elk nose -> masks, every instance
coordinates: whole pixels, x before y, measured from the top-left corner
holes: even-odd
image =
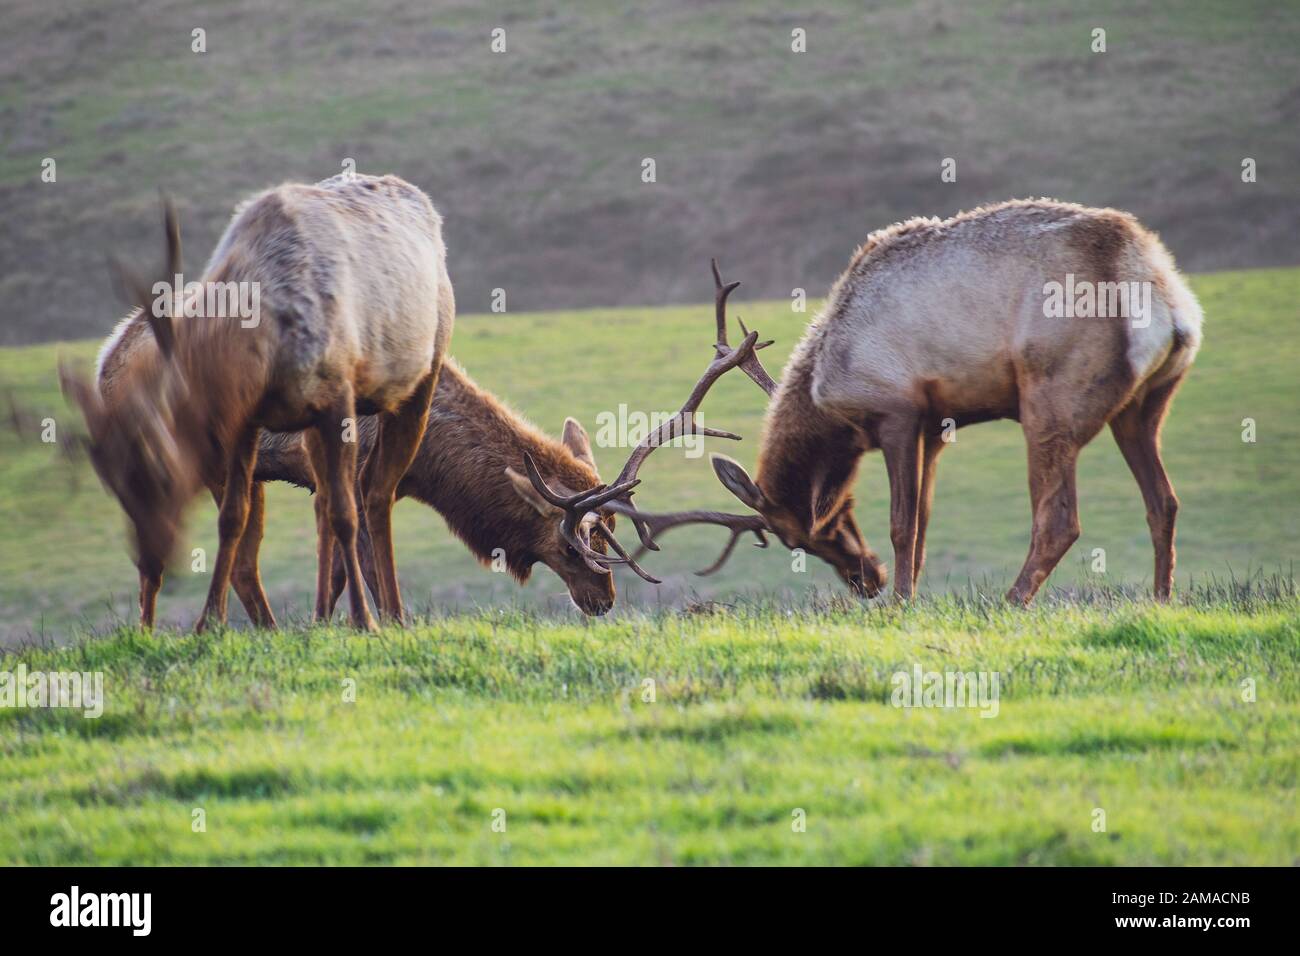
[[[586,595],[574,596],[574,604],[585,614],[591,616],[602,616],[611,610],[614,602],[610,597],[603,595]]]

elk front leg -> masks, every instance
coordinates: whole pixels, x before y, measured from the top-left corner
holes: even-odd
[[[417,453],[426,427],[430,402],[437,378],[431,371],[395,413],[381,415],[376,442],[366,463],[362,478],[367,522],[373,551],[375,579],[381,618],[402,621],[403,608],[395,564],[391,520],[397,487]]]
[[[372,546],[364,514],[362,510],[358,515],[358,535],[357,550],[363,576],[372,599],[378,602],[378,591],[375,577]],[[346,585],[346,570],[341,547],[336,542],[335,547],[333,576],[328,613],[332,616],[334,608]]]
[[[249,518],[238,548],[232,581],[237,595],[250,619],[256,627],[272,628],[276,626],[275,617],[260,578],[259,559],[260,546],[264,535],[265,513],[265,488],[263,482],[255,482],[252,491]]]
[[[250,501],[250,511],[244,534],[236,551],[235,564],[232,574],[232,585],[246,613],[255,626],[274,628],[276,623],[268,600],[261,584],[258,557],[264,529],[264,507],[265,493],[263,482],[255,482]],[[220,510],[224,494],[224,486],[218,482],[207,485],[216,505]]]
[[[227,611],[227,595],[231,582],[236,552],[246,528],[251,507],[253,477],[256,460],[259,428],[254,426],[245,430],[236,441],[230,452],[222,499],[218,517],[219,549],[206,602],[195,628],[196,632],[202,632],[213,624],[225,624]]]
[[[934,483],[938,456],[945,444],[940,434],[933,431],[928,425],[924,435],[922,457],[916,543],[914,552],[913,575],[913,594],[919,586],[919,580],[926,556],[926,535],[934,494]]]
[[[1049,431],[1044,435],[1031,434],[1027,427],[1026,432],[1029,443],[1029,481],[1033,519],[1031,543],[1029,554],[1015,583],[1006,596],[1009,601],[1026,607],[1060,560],[1080,535],[1081,530],[1077,512],[1076,463],[1080,446],[1073,441],[1055,436]]]
[[[880,443],[885,459],[890,487],[891,508],[890,512],[891,536],[895,558],[894,594],[899,599],[910,599],[913,595],[915,556],[917,541],[920,488],[920,423],[912,417],[884,421],[879,430]]]
[[[138,564],[140,591],[139,596],[140,626],[144,629],[152,629],[155,622],[156,602],[162,583],[164,570],[161,564],[156,565],[143,562]]]
[[[376,624],[367,604],[364,585],[357,554],[358,520],[355,493],[357,446],[355,441],[344,441],[343,420],[355,418],[355,408],[350,385],[334,408],[309,434],[307,444],[312,459],[318,498],[324,490],[325,502],[318,502],[318,515],[327,514],[329,526],[342,549],[350,602],[352,626],[360,629],[375,630]],[[325,541],[322,533],[318,538],[317,610],[328,612],[332,585],[333,540]]]

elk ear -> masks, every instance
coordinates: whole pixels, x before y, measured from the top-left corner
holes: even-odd
[[[713,468],[720,482],[740,500],[755,511],[763,511],[769,504],[764,494],[754,482],[742,466],[731,458],[715,453],[710,456]]]
[[[142,309],[142,317],[147,321],[164,356],[169,358],[173,352],[175,337],[171,310],[175,305],[169,293],[165,298],[153,294],[149,285],[140,275],[115,256],[109,255],[110,273],[116,293],[128,306]],[[165,282],[168,286],[182,274],[182,252],[178,218],[174,204],[166,194],[162,194],[166,247]],[[155,302],[167,301],[166,310],[155,309]]]
[[[504,471],[518,496],[528,503],[539,513],[545,516],[549,516],[560,511],[541,497],[538,493],[527,476],[516,471],[512,468],[507,466]]]
[[[574,417],[567,417],[564,423],[562,434],[562,442],[572,453],[576,458],[588,465],[594,470],[596,466],[589,437],[582,425]]]

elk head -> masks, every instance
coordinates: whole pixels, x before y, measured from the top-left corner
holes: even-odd
[[[526,475],[508,466],[505,471],[517,495],[535,509],[542,520],[534,535],[530,553],[563,580],[574,604],[586,615],[603,615],[611,609],[616,597],[614,578],[609,568],[585,557],[568,540],[565,507],[557,502],[580,499],[582,495],[570,488],[563,478],[552,477],[550,484],[542,479],[533,457],[527,456],[525,463]],[[578,421],[569,417],[564,423],[562,442],[575,459],[596,475],[596,465],[588,435]],[[600,522],[604,530],[612,534],[614,517],[591,512],[582,516],[572,535],[585,541],[599,554],[604,555],[604,540],[593,526]],[[537,483],[533,481],[532,474],[537,474]]]
[[[819,492],[826,479],[815,480],[807,491],[809,501],[806,507],[792,507],[771,498],[739,463],[725,456],[713,454],[711,461],[719,481],[741,501],[758,513],[766,527],[790,550],[800,549],[830,564],[844,583],[858,596],[873,597],[886,585],[887,573],[885,566],[868,546],[854,518],[852,496],[843,492],[853,476],[847,476],[828,500]]]
[[[671,528],[689,524],[712,524],[726,527],[731,533],[725,548],[712,565],[695,573],[708,576],[724,565],[745,533],[754,533],[757,547],[767,547],[766,533],[775,534],[788,549],[800,548],[831,564],[844,582],[857,594],[872,597],[885,585],[886,569],[867,545],[854,519],[851,487],[856,456],[837,463],[825,457],[835,445],[805,435],[803,456],[815,471],[809,480],[790,483],[791,493],[802,500],[790,503],[769,495],[732,459],[715,454],[710,457],[720,482],[756,514],[740,515],[704,510],[654,514],[638,511],[623,497],[607,503],[606,509],[631,517],[641,537],[643,549],[657,550],[653,539]],[[756,335],[739,323],[747,338],[734,350],[727,343],[726,299],[739,283],[724,284],[714,260],[716,334],[715,359],[684,410],[693,410],[712,380],[730,367],[740,367],[770,398],[778,388],[755,353],[771,342],[756,343]],[[737,437],[728,434],[704,431],[722,437]]]
[[[185,382],[174,362],[174,333],[170,317],[173,306],[156,308],[148,284],[114,260],[116,285],[141,311],[135,321],[148,323],[159,345],[160,361],[142,364],[111,402],[105,402],[96,384],[61,361],[58,372],[65,397],[81,409],[89,432],[88,449],[92,463],[103,484],[118,498],[130,521],[140,567],[161,570],[173,553],[181,526],[183,509],[201,485],[199,468],[188,446],[199,432],[185,410]],[[167,202],[164,220],[167,240],[166,281],[170,288],[171,277],[181,273],[180,236],[174,208]]]

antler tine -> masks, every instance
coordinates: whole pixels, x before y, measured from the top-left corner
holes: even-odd
[[[714,347],[720,358],[731,352],[727,338],[725,309],[728,295],[741,283],[737,282],[723,284],[716,257],[711,262],[715,285],[715,314],[717,329],[717,341]],[[738,364],[748,377],[770,397],[775,391],[778,384],[765,369],[757,355],[750,353]],[[753,346],[752,353],[771,345],[773,341],[768,341]],[[750,333],[741,321],[742,330],[747,338]]]
[[[714,358],[676,414],[643,438],[634,448],[614,482],[571,495],[560,494],[547,485],[531,455],[525,455],[525,469],[534,488],[543,499],[565,512],[560,526],[565,539],[594,571],[606,571],[614,564],[624,564],[647,581],[657,583],[616,540],[612,532],[597,520],[584,538],[583,522],[588,514],[613,511],[629,517],[645,550],[660,550],[654,539],[658,531],[674,525],[653,524],[657,516],[647,517],[630,503],[631,492],[639,483],[638,470],[648,456],[661,445],[688,434],[740,441],[736,433],[704,426],[696,417],[700,404],[716,380],[732,368],[739,367],[770,395],[777,387],[756,356],[756,350],[772,342],[758,343],[758,333],[744,328],[744,339],[734,350],[727,342],[726,305],[729,295],[741,284],[737,281],[724,284],[716,259],[710,260],[715,286],[715,312],[717,339]],[[683,523],[696,514],[713,516],[713,523],[722,523],[733,528],[733,537],[722,557],[703,573],[711,573],[724,562],[741,534],[752,530],[766,548],[762,518],[701,512],[684,514]],[[616,552],[617,558],[593,550],[588,539],[592,532],[599,535]],[[703,516],[694,520],[711,520]]]
[[[729,541],[717,559],[709,567],[693,572],[698,576],[707,576],[713,574],[723,566],[729,558],[740,538],[747,530],[753,530],[758,540],[754,546],[764,548],[768,547],[768,543],[763,531],[759,529],[737,528],[732,528]]]
[[[649,583],[658,584],[663,582],[650,574],[636,562],[619,543],[613,533],[597,519],[592,524],[592,530],[600,535],[616,553],[617,557],[612,557],[594,550],[584,538],[580,530],[582,521],[586,513],[577,509],[566,514],[562,522],[562,532],[566,540],[579,554],[590,569],[598,573],[606,573],[615,565],[624,564]]]
[[[583,496],[573,503],[573,510],[581,513],[596,510],[610,501],[618,498],[630,497],[631,490],[641,483],[639,478],[634,478],[609,486],[599,485],[592,489]]]
[[[688,524],[711,524],[727,527],[732,533],[721,555],[709,567],[695,572],[698,576],[707,576],[720,569],[733,552],[736,545],[746,532],[753,532],[757,540],[754,546],[764,548],[769,547],[765,533],[771,530],[760,515],[740,515],[704,510],[696,510],[659,514],[638,511],[629,504],[620,501],[611,503],[608,509],[627,516],[645,525],[650,538],[649,544],[644,537],[642,546],[657,550],[652,539],[673,528]]]
[[[609,565],[622,562],[594,550],[583,538],[579,530],[584,512],[569,511],[561,521],[561,533],[569,545],[582,557],[588,568],[597,573],[608,573],[610,569]]]
[[[616,561],[606,558],[610,564],[620,563],[625,564],[640,577],[652,584],[662,584],[661,580],[653,576],[638,564],[632,556],[628,554],[611,531],[603,523],[598,522],[592,526],[614,551],[619,556],[620,560]]]
[[[696,422],[695,415],[704,397],[717,379],[728,370],[741,364],[747,357],[752,355],[758,332],[751,332],[739,347],[715,358],[698,381],[688,398],[676,414],[642,439],[630,455],[614,484],[621,484],[635,478],[642,463],[656,448],[685,434],[707,434],[711,432]],[[739,436],[715,431],[715,437],[725,437],[739,440]]]
[[[741,283],[737,281],[724,284],[721,278],[720,270],[716,258],[711,258],[710,263],[715,285],[715,316],[717,332],[717,343],[723,346],[727,345],[726,301],[729,296]]]
[[[542,477],[540,472],[533,458],[530,453],[525,452],[524,459],[525,470],[536,491],[549,503],[563,509],[567,510],[587,496],[602,492],[609,486],[602,484],[575,494],[567,495],[562,495],[552,490]]]

